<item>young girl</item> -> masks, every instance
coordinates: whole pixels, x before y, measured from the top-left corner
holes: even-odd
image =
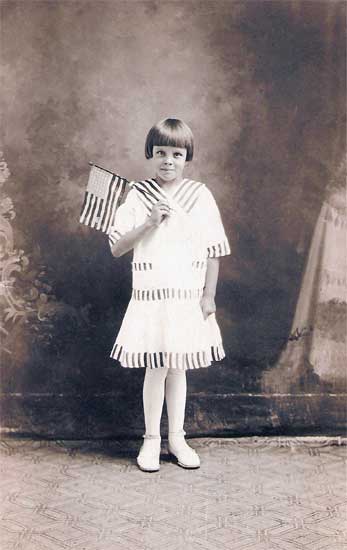
[[[118,257],[133,249],[134,253],[132,265],[133,283],[132,297],[111,354],[124,367],[146,368],[143,389],[143,401],[145,425],[144,441],[137,459],[138,468],[145,471],[158,471],[160,466],[160,426],[164,397],[166,401],[169,427],[168,440],[169,452],[175,456],[180,466],[187,468],[198,468],[200,464],[199,456],[185,441],[184,421],[186,398],[186,370],[209,366],[225,357],[220,331],[215,318],[215,296],[219,267],[219,257],[229,254],[230,250],[217,205],[211,193],[203,183],[183,178],[185,163],[193,159],[193,136],[191,130],[183,121],[176,119],[165,119],[153,126],[146,137],[145,156],[152,164],[154,178],[141,182],[133,182],[125,202],[117,211],[113,230],[110,236],[111,254]]]

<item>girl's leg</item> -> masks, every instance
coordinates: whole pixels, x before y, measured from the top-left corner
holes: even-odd
[[[186,399],[187,389],[186,374],[185,370],[175,369],[170,368],[166,378],[166,387],[165,394],[169,427],[169,432],[179,432],[183,430],[185,414]]]
[[[146,368],[143,390],[143,402],[146,436],[160,436],[160,427],[165,391],[165,381],[168,371],[166,368],[155,368],[157,369]]]
[[[167,369],[163,368],[154,369],[146,368],[143,390],[143,403],[145,423],[145,430],[144,441],[137,458],[137,464],[141,470],[149,472],[154,472],[159,470],[160,466],[160,446],[161,442],[160,431],[160,425],[164,398],[165,386],[165,381],[167,374]]]
[[[180,466],[187,468],[198,468],[200,465],[200,460],[195,450],[190,447],[185,440],[184,422],[187,389],[186,374],[185,370],[173,369],[169,369],[166,379],[166,401],[169,425],[168,444],[169,450],[177,459]]]

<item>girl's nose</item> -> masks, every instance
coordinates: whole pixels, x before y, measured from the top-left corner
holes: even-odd
[[[164,162],[166,165],[172,165],[173,163],[173,159],[171,157],[167,157]]]

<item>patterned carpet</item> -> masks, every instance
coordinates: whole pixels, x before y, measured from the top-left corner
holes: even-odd
[[[139,471],[134,462],[139,442],[122,442],[102,441],[92,442],[40,441],[8,439],[1,442],[1,550],[54,550],[67,549],[90,550],[330,550],[347,550],[346,493],[346,441],[339,438],[242,438],[236,439],[195,439],[190,441],[201,457],[202,465],[199,470],[187,471],[169,461],[164,443],[160,473],[147,474]]]

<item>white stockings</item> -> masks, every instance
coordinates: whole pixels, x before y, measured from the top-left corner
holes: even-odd
[[[191,469],[200,467],[200,460],[196,451],[189,446],[185,440],[185,433],[183,429],[185,412],[187,386],[185,370],[169,368],[160,368],[152,369],[147,367],[145,375],[143,390],[143,401],[146,432],[145,430],[144,441],[137,458],[137,464],[142,471],[155,472],[160,469],[160,452],[161,446],[160,427],[164,397],[166,401],[169,428],[168,439],[168,450],[175,458],[180,466]]]
[[[156,369],[146,368],[143,390],[143,400],[145,424],[147,436],[160,436],[160,425],[164,400],[165,395],[169,426],[169,432],[179,432],[183,431],[185,411],[187,386],[185,370],[169,368],[158,368]]]

